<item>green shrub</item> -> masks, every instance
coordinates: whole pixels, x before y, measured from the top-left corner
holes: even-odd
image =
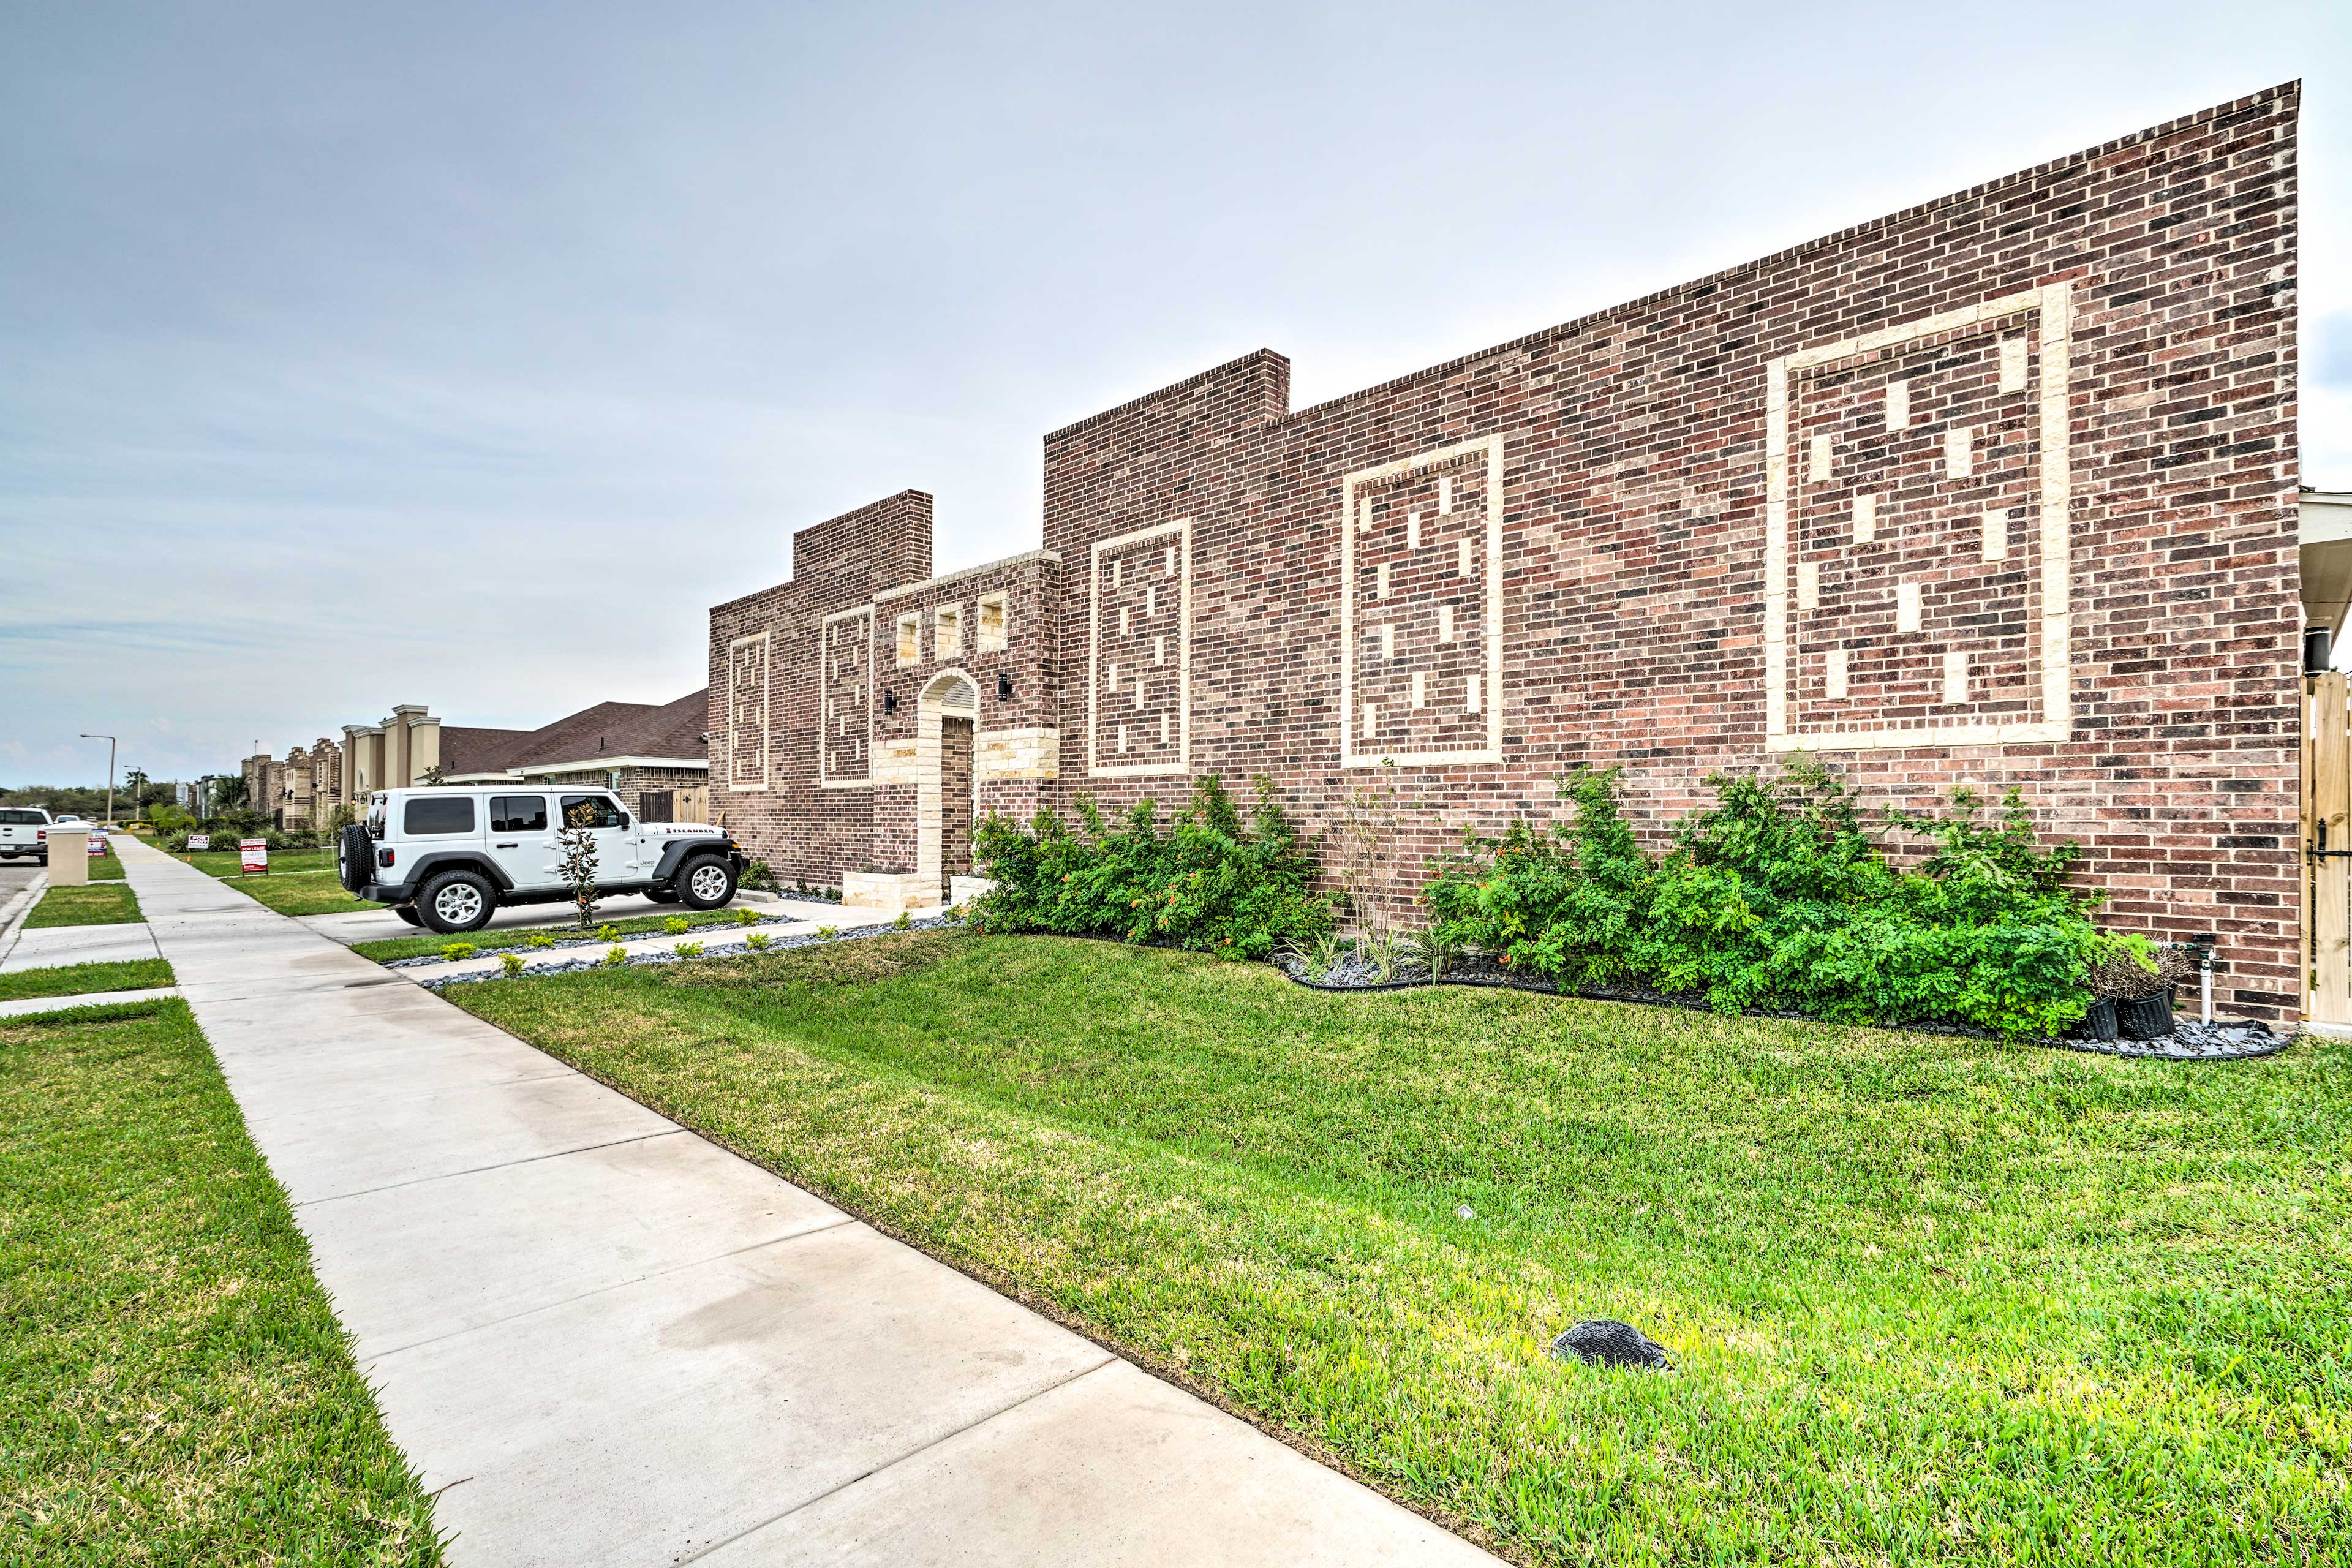
[[[555,941],[552,935],[545,932],[532,932],[524,938],[524,946],[536,950],[542,950],[553,947]]]
[[[608,922],[598,927],[593,933],[598,940],[609,942],[616,941],[621,934],[616,925]]]
[[[692,929],[692,922],[685,918],[673,916],[663,920],[662,930],[667,935],[682,935]]]
[[[816,928],[815,934],[818,938],[824,940],[830,940],[839,936],[839,928],[828,925],[823,925]]]
[[[626,948],[621,944],[616,942],[607,948],[601,960],[605,965],[617,966],[627,962],[628,954]]]
[[[444,944],[439,951],[442,958],[448,961],[457,961],[471,958],[478,951],[476,944],[464,942],[453,942]]]
[[[1424,893],[1444,934],[1569,985],[1635,981],[1730,1012],[1758,1006],[1800,1009],[1839,1021],[1958,1020],[2013,1036],[2056,1033],[2083,1016],[2087,966],[2107,945],[2088,917],[2095,900],[2064,886],[2080,850],[2070,842],[2045,848],[2013,792],[1995,818],[1964,788],[1940,817],[1887,814],[1888,829],[1931,841],[1932,848],[1913,869],[1896,870],[1871,837],[1852,788],[1816,762],[1799,762],[1774,779],[1711,775],[1718,802],[1675,825],[1671,850],[1654,862],[1641,851],[1618,802],[1618,772],[1580,771],[1559,785],[1575,807],[1572,822],[1547,830],[1516,822],[1498,838],[1472,837]]]
[[[764,917],[757,910],[750,909],[738,909],[733,913],[733,917],[738,926],[747,928],[760,924]]]
[[[772,940],[769,934],[764,932],[754,932],[745,937],[745,944],[751,952],[762,952],[770,946]]]
[[[520,954],[509,952],[500,957],[500,966],[504,974],[509,977],[518,976],[524,972],[524,961]]]
[[[904,931],[911,929],[913,924],[911,911],[902,909],[891,924],[892,930]]]
[[[691,941],[677,943],[674,951],[682,958],[693,958],[699,957],[705,950],[705,943],[700,941]]]
[[[1226,956],[1264,959],[1280,948],[1299,948],[1331,929],[1329,900],[1310,891],[1315,868],[1266,779],[1257,780],[1257,800],[1247,825],[1219,778],[1212,773],[1196,780],[1189,807],[1162,829],[1154,802],[1146,799],[1115,820],[1105,819],[1087,794],[1076,799],[1082,825],[1075,832],[1051,812],[1040,812],[1027,828],[992,815],[974,831],[975,858],[995,885],[971,906],[971,923],[980,930],[1112,936],[1135,942],[1158,941]]]

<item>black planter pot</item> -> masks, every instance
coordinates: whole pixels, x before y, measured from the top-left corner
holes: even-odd
[[[2168,985],[2147,996],[2117,1004],[2118,1022],[2123,1037],[2136,1041],[2145,1041],[2169,1035],[2173,1027],[2173,987]]]
[[[2100,998],[2092,1002],[2078,1027],[2078,1037],[2098,1041],[2115,1041],[2118,1037],[2117,1005],[2111,999]]]

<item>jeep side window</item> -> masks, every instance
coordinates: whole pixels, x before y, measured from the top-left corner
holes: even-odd
[[[618,805],[607,795],[577,795],[561,796],[562,816],[565,826],[583,826],[593,828],[617,827],[623,825]]]
[[[415,797],[406,802],[404,816],[404,833],[409,837],[471,833],[475,826],[475,801],[470,795]]]
[[[544,831],[548,825],[546,797],[536,795],[492,796],[490,803],[491,831],[495,833],[521,833]]]

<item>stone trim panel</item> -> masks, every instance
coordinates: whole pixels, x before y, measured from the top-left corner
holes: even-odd
[[[1096,542],[1091,547],[1088,591],[1088,773],[1094,778],[1187,773],[1191,766],[1191,658],[1192,616],[1192,522],[1183,519]]]
[[[1344,476],[1340,491],[1341,600],[1339,623],[1340,758],[1343,766],[1489,763],[1502,761],[1504,437],[1498,434],[1413,455]],[[1465,491],[1475,491],[1477,515],[1464,517]]]
[[[1767,364],[1765,629],[1768,749],[1827,751],[2061,742],[2070,738],[2071,290],[2063,280],[1779,357]],[[1932,438],[1942,449],[1906,478],[1861,474],[1850,500],[1851,561],[1868,555],[1896,563],[1855,570],[1856,597],[1893,595],[1894,635],[1843,639],[1866,646],[1811,647],[1790,629],[1821,609],[1822,563],[1793,559],[1791,497],[1835,481],[1841,447],[1831,434],[1810,434],[1804,405],[1808,388],[1832,372],[1904,368],[1906,348],[1926,373],[1885,379],[1871,419],[1891,437],[1915,428],[1915,382],[1951,373],[1955,362],[1980,361],[1991,399],[1965,405],[1990,412],[2012,394],[2027,409],[2011,443],[2029,485],[2000,487],[1998,469],[1979,473],[1976,448],[1985,427],[1946,421]],[[1977,647],[1912,647],[1906,639],[1926,636],[1923,604],[1932,585],[1953,629]],[[2039,558],[2038,583],[2009,565],[2011,521],[2022,510]],[[1877,710],[1822,719],[1856,699],[1857,668],[1865,662],[1894,677],[1874,683]],[[1811,723],[1792,715],[1812,655],[1819,655],[1822,692]],[[2007,668],[2001,630],[2020,644],[2014,679],[1988,691],[1982,663]],[[1897,481],[1908,489],[1892,512],[1881,509]],[[1971,622],[1993,624],[1990,637],[1957,631]],[[1899,544],[1907,521],[1911,542],[1900,554],[1874,547]]]
[[[872,785],[873,720],[875,672],[872,667],[873,613],[870,605],[826,615],[819,627],[820,701],[818,754],[821,786],[828,788],[865,788]]]
[[[730,793],[762,793],[770,787],[770,727],[771,632],[764,631],[735,638],[729,644],[726,784]]]

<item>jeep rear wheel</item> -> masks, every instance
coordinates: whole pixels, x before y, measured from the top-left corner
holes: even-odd
[[[709,910],[722,907],[730,901],[736,890],[736,874],[728,860],[717,855],[705,855],[690,859],[678,872],[675,884],[681,903],[694,910]]]
[[[437,933],[455,934],[477,931],[486,924],[497,907],[495,890],[487,879],[476,872],[459,869],[438,874],[426,882],[416,903],[424,925]]]

